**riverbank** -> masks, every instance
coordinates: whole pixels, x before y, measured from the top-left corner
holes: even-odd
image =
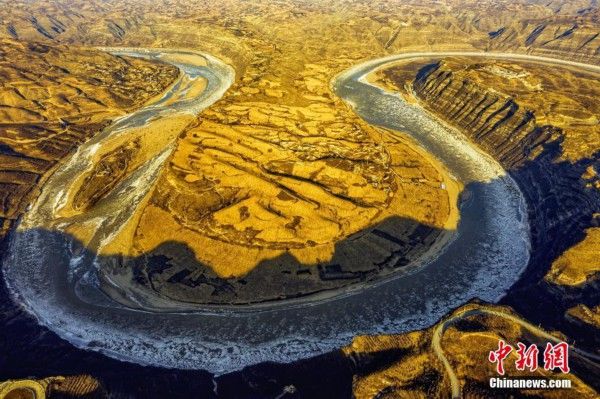
[[[427,150],[443,161],[453,176],[468,182],[469,201],[462,204],[456,238],[432,259],[422,259],[417,268],[363,286],[330,300],[292,304],[283,303],[251,312],[229,309],[218,312],[211,311],[147,313],[119,307],[103,300],[91,290],[93,281],[84,269],[70,268],[75,286],[66,283],[66,272],[71,261],[70,253],[77,254],[77,262],[93,259],[95,255],[68,237],[37,230],[22,230],[16,233],[9,246],[5,274],[11,288],[40,321],[77,346],[100,351],[114,357],[139,363],[181,368],[202,368],[221,373],[266,361],[291,361],[316,355],[341,347],[360,334],[395,332],[421,328],[433,324],[449,309],[455,308],[475,295],[491,301],[500,297],[518,276],[527,258],[526,221],[519,192],[493,161],[472,149],[466,140],[445,130],[419,110],[359,81],[369,67],[336,82],[336,93],[355,106],[356,111],[369,122],[393,130],[407,132]],[[60,253],[65,244],[70,249],[69,253]]]

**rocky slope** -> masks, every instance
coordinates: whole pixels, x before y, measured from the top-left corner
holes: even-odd
[[[475,63],[464,60],[450,60],[430,64],[419,70],[413,83],[414,93],[429,109],[451,124],[461,129],[476,143],[498,159],[517,180],[528,201],[534,246],[532,264],[541,270],[551,269],[545,280],[556,285],[582,286],[595,283],[600,272],[599,266],[581,256],[586,251],[593,253],[598,250],[595,228],[597,213],[600,208],[600,193],[595,172],[599,162],[600,128],[598,121],[600,110],[596,99],[600,91],[597,75],[573,72],[563,68],[550,68],[534,65],[512,66],[505,63]],[[578,245],[559,257],[572,244],[582,240],[588,227],[587,237]],[[583,275],[571,282],[567,282],[569,273]],[[572,253],[579,253],[578,261],[574,261]]]
[[[597,258],[598,211],[600,207],[600,193],[596,171],[600,162],[597,97],[600,90],[597,74],[576,72],[563,68],[512,62],[454,58],[406,63],[380,71],[380,84],[402,93],[407,99],[418,102],[440,118],[463,132],[488,153],[498,159],[518,183],[527,200],[532,239],[532,254],[526,273],[502,301],[532,321],[563,332],[582,347],[598,348],[597,317],[599,264]],[[369,383],[369,377],[359,379],[359,383],[371,389],[374,384],[385,384],[386,379],[377,373]],[[453,355],[465,354],[464,350],[456,348]]]
[[[523,108],[511,97],[492,91],[454,73],[452,69],[445,67],[441,62],[424,67],[419,72],[413,86],[416,95],[431,109],[447,121],[459,127],[471,138],[499,160],[506,168],[513,168],[524,164],[532,153],[538,152],[541,147],[548,142],[557,140],[560,134],[557,128],[550,126],[539,126],[532,111]]]

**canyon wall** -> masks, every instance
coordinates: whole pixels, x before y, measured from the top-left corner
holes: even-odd
[[[575,159],[566,159],[563,150],[566,144],[572,146],[582,142],[580,136],[573,133],[575,128],[540,123],[537,110],[523,106],[519,96],[513,96],[498,90],[499,85],[492,87],[478,83],[472,71],[482,65],[457,67],[458,63],[439,61],[421,67],[412,84],[413,93],[425,107],[449,124],[459,129],[483,149],[497,159],[517,182],[527,201],[531,229],[532,255],[528,268],[523,277],[513,288],[507,303],[529,318],[570,332],[575,330],[563,325],[565,312],[582,301],[592,307],[600,300],[597,287],[599,273],[598,266],[584,260],[568,262],[560,259],[562,254],[577,243],[586,252],[598,250],[590,238],[598,225],[598,211],[600,207],[600,194],[597,171],[600,164],[600,151],[591,151]],[[535,101],[523,96],[523,104],[554,102],[552,90],[540,90]],[[561,273],[582,275],[579,281],[569,285],[560,280]],[[567,112],[574,118],[585,114],[584,110],[575,107]],[[597,137],[595,125],[585,126],[587,135]],[[557,311],[549,313],[549,308]]]
[[[458,127],[474,141],[492,155],[507,169],[513,169],[522,165],[540,152],[544,145],[558,141],[562,138],[560,129],[550,125],[538,125],[533,111],[523,108],[511,96],[483,87],[468,79],[457,75],[441,61],[424,67],[419,71],[413,83],[413,88],[417,96],[437,115],[454,126]]]

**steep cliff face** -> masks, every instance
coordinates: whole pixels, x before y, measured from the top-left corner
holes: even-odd
[[[551,118],[547,115],[543,116],[544,121],[553,120],[556,124],[541,124],[538,117],[543,111],[526,107],[521,104],[521,97],[509,94],[506,84],[484,85],[485,79],[473,71],[482,67],[475,63],[458,68],[456,63],[442,61],[429,64],[421,68],[412,83],[414,93],[424,106],[451,125],[458,128],[501,163],[518,183],[527,200],[532,237],[532,253],[528,271],[506,299],[507,303],[534,320],[543,321],[555,327],[562,325],[562,317],[569,307],[584,302],[592,305],[600,299],[596,286],[600,271],[584,262],[568,262],[560,260],[563,253],[577,243],[580,252],[598,251],[592,238],[598,223],[597,213],[600,208],[600,191],[597,187],[597,177],[591,176],[589,170],[597,170],[600,163],[600,147],[595,143],[596,152],[587,151],[585,156],[565,158],[563,150],[567,143],[570,147],[584,146],[583,134],[573,134],[580,128],[590,136],[596,137],[597,123],[586,124],[580,121],[586,120],[585,104],[593,99],[578,98],[576,103],[567,103],[568,99],[557,99],[549,86],[541,85],[536,100],[523,96],[522,101],[528,105],[554,103],[548,112],[555,115]],[[559,276],[570,275],[580,276],[584,273],[584,277],[575,284],[565,285]],[[556,309],[556,313],[546,312],[549,304]],[[522,73],[511,77],[523,77]],[[599,90],[597,83],[593,90]]]
[[[440,396],[431,390],[450,391],[444,372],[433,373],[429,366],[437,362],[423,359],[429,348],[441,348],[448,359],[459,379],[463,397],[488,397],[487,384],[491,369],[472,360],[484,358],[490,341],[477,343],[477,339],[500,333],[506,341],[532,340],[540,324],[546,331],[564,332],[563,339],[575,342],[578,348],[597,349],[600,342],[598,337],[600,292],[599,285],[600,265],[597,260],[599,242],[600,179],[597,173],[600,157],[596,116],[600,113],[595,107],[599,88],[597,76],[588,84],[584,73],[575,73],[559,68],[551,70],[539,65],[519,65],[497,60],[490,62],[479,59],[447,59],[443,61],[422,60],[395,65],[371,77],[388,90],[399,91],[408,101],[417,101],[435,115],[468,136],[472,141],[498,160],[519,185],[527,201],[531,229],[532,249],[528,269],[500,303],[509,307],[467,304],[440,322],[430,331],[424,330],[396,336],[358,337],[345,351],[359,367],[361,358],[374,363],[376,352],[382,359],[375,372],[357,373],[353,380],[353,392],[357,398],[372,397],[396,391],[413,393],[416,386],[427,387],[428,391],[419,393],[426,396]],[[597,369],[574,368],[571,376],[579,375],[597,390]],[[596,391],[561,394],[565,397],[597,397]],[[486,348],[482,354],[469,352]],[[514,309],[520,316],[510,317]],[[527,326],[519,317],[532,323]],[[526,330],[527,338],[519,338]]]
[[[549,142],[560,140],[562,136],[561,130],[555,126],[537,124],[534,112],[522,107],[510,96],[479,85],[465,77],[456,74],[441,61],[424,67],[419,72],[413,84],[413,88],[418,97],[432,110],[443,119],[458,127],[477,143],[509,169],[519,166],[538,153],[543,145]]]

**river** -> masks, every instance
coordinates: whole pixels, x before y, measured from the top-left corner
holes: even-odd
[[[208,80],[207,89],[196,99],[172,98],[185,91],[177,82],[160,101],[124,117],[82,146],[49,179],[40,197],[24,217],[17,231],[11,235],[4,261],[4,278],[12,294],[39,322],[78,347],[98,351],[118,359],[144,364],[186,369],[204,369],[216,373],[229,372],[264,361],[286,362],[321,354],[348,344],[355,335],[395,333],[428,327],[449,311],[476,297],[486,301],[496,302],[519,277],[529,260],[529,230],[524,199],[515,182],[494,159],[481,152],[460,133],[445,126],[418,106],[406,103],[402,98],[367,83],[363,76],[391,59],[365,63],[339,75],[333,84],[335,93],[353,107],[368,123],[409,134],[425,149],[444,163],[451,174],[466,185],[460,209],[460,221],[454,238],[434,258],[425,260],[414,273],[396,275],[374,283],[366,284],[325,300],[278,303],[253,309],[235,309],[158,312],[128,308],[90,287],[94,286],[93,254],[64,234],[43,228],[61,202],[65,184],[87,168],[94,146],[159,118],[167,118],[178,112],[197,113],[217,100],[231,84],[233,72],[217,59],[207,57],[207,65],[192,65],[170,60],[160,51],[125,49],[118,52],[129,55],[162,59],[179,67],[186,82],[199,75]],[[98,243],[122,223],[143,198],[155,178],[160,166],[172,149],[172,143],[128,177],[115,192],[110,214],[97,214]]]

